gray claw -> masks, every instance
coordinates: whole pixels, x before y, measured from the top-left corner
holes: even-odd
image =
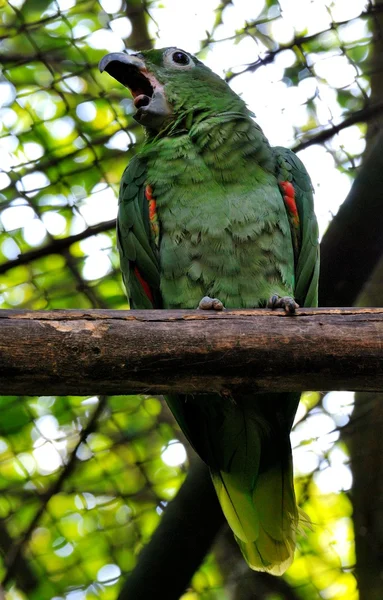
[[[277,308],[280,297],[278,295],[274,295],[272,296],[271,296],[267,304],[267,308],[271,308],[272,309]]]
[[[208,296],[206,296],[201,299],[198,306],[198,309],[203,310],[209,310],[222,311],[224,308],[223,303],[217,298],[211,298]]]
[[[273,310],[277,308],[283,308],[286,313],[291,315],[295,314],[296,310],[299,306],[292,297],[287,296],[281,297],[277,295],[272,295],[267,304],[267,308],[271,308]]]

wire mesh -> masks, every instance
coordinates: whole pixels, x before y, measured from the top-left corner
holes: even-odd
[[[114,229],[119,181],[124,168],[144,136],[132,117],[133,107],[128,91],[97,71],[98,60],[109,50],[145,48],[161,39],[161,10],[170,16],[174,4],[161,9],[160,2],[77,0],[14,0],[0,6],[1,64],[0,107],[0,308],[128,308],[118,268]],[[188,465],[178,431],[162,400],[151,396],[118,397],[1,397],[0,450],[0,529],[1,575],[9,598],[51,599],[116,598],[123,577],[134,568],[140,548],[149,540],[166,505],[182,483]],[[383,108],[381,101],[371,102],[379,85],[380,68],[373,51],[380,43],[381,3],[268,0],[249,9],[249,17],[236,27],[244,3],[223,1],[199,19],[214,20],[204,38],[193,41],[201,58],[221,67],[223,55],[226,80],[247,100],[270,139],[296,148],[309,167],[320,160],[330,174],[328,187],[319,169],[312,175],[318,198],[324,199],[335,185],[338,195],[318,204],[324,223],[344,198],[363,154],[367,127],[372,137]],[[262,598],[313,598],[356,599],[355,556],[350,489],[349,453],[339,431],[348,425],[353,406],[352,396],[326,395],[306,394],[293,436],[297,468],[297,494],[316,527],[301,538],[296,560],[286,576],[284,589],[269,582]],[[235,598],[235,588],[245,577],[218,555],[216,560],[210,557],[194,578],[184,600]],[[311,10],[319,17],[307,30],[302,19]]]

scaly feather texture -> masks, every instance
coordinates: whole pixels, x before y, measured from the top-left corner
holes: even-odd
[[[316,306],[319,264],[317,223],[314,214],[310,179],[301,161],[289,150],[271,147],[242,100],[216,75],[190,54],[174,48],[144,52],[134,56],[112,54],[103,59],[103,67],[132,91],[138,109],[136,118],[146,126],[148,140],[137,156],[132,159],[122,178],[118,222],[118,237],[122,271],[132,308],[196,308],[202,296],[218,297],[227,308],[263,307],[272,295],[293,296],[301,306]],[[225,516],[250,567],[277,575],[282,574],[292,562],[300,517],[294,494],[292,460],[289,436],[300,394],[234,394],[222,397],[216,394],[168,396],[167,401],[189,441],[210,468],[214,485]]]

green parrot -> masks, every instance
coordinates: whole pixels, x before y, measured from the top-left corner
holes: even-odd
[[[292,151],[279,147],[271,147],[244,102],[224,81],[190,53],[171,47],[132,54],[110,53],[100,61],[100,72],[105,71],[130,90],[136,111],[134,118],[146,129],[146,142],[125,170],[121,182],[117,228],[121,267],[131,307],[137,309],[203,309],[280,307],[292,315],[298,306],[316,306],[319,268],[318,230],[313,208],[312,186],[306,168]],[[298,393],[249,393],[221,396],[213,393],[204,395],[169,395],[167,401],[181,428],[196,451],[209,467],[220,505],[248,564],[253,569],[281,575],[293,561],[297,532],[307,517],[297,508],[293,484],[292,454],[289,436],[299,400]]]

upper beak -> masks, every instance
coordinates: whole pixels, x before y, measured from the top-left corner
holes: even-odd
[[[135,75],[139,77],[143,71],[146,71],[145,62],[137,56],[120,52],[118,53],[112,53],[108,54],[101,59],[99,63],[99,69],[101,73],[105,71],[122,84],[132,90],[132,79],[135,80]]]
[[[117,67],[119,63],[123,63],[130,66],[135,67],[140,71],[145,68],[145,64],[143,60],[134,55],[130,55],[125,53],[119,52],[106,54],[99,62],[99,69],[101,73],[106,70],[109,74],[113,75],[112,71]],[[113,63],[117,63],[116,65],[111,64]]]

